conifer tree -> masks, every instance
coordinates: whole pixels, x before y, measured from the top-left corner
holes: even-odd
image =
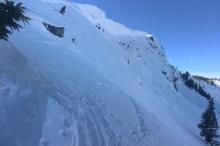
[[[4,2],[0,2],[0,39],[8,40],[9,34],[10,34],[15,30],[19,31],[22,27],[21,24],[19,24],[20,21],[24,23],[22,24],[27,24],[30,20],[30,18],[24,15],[26,8],[22,5],[24,4],[20,3],[15,4],[14,1],[4,0]]]
[[[206,110],[203,114],[202,116],[201,123],[198,124],[199,129],[201,130],[200,132],[200,136],[204,137],[206,142],[210,144],[212,146],[219,145],[219,141],[218,143],[216,139],[217,138],[219,137],[218,132],[219,127],[218,124],[217,119],[215,114],[215,110],[214,99],[212,98],[209,99],[209,104],[207,109]]]

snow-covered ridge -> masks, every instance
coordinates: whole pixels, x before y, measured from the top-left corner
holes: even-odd
[[[176,146],[178,141],[178,146],[206,146],[200,138],[197,125],[201,115],[208,103],[205,99],[193,90],[186,87],[182,79],[179,71],[167,62],[165,53],[159,42],[154,37],[143,32],[135,31],[106,18],[105,13],[94,6],[78,4],[65,0],[15,0],[23,2],[27,9],[26,14],[33,20],[19,32],[14,32],[10,38],[9,42],[0,41],[0,66],[0,116],[5,118],[0,118],[0,139],[0,146],[108,146]],[[205,83],[199,83],[205,89],[217,100],[216,107],[220,105],[218,98],[220,90]],[[64,15],[59,12],[63,6],[67,7]],[[59,28],[64,35],[53,35],[59,33]]]
[[[87,4],[76,4],[79,8],[81,13],[86,17],[87,17],[89,21],[96,25],[97,24],[102,24],[102,26],[106,28],[111,34],[116,35],[129,35],[146,36],[147,34],[147,33],[130,29],[121,24],[109,19],[106,17],[106,13],[100,9],[96,6]]]

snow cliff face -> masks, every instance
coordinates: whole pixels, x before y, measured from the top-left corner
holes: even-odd
[[[164,50],[156,38],[146,33],[129,29],[122,25],[106,18],[105,13],[96,7],[90,5],[76,4],[68,1],[60,0],[19,0],[28,8],[27,15],[33,20],[19,32],[15,32],[8,42],[0,41],[0,73],[0,111],[0,145],[5,146],[127,146],[200,146],[205,145],[199,136],[199,132],[196,126],[200,119],[201,114],[207,106],[205,98],[185,86],[179,71],[168,63]],[[204,83],[200,83],[216,100],[216,106],[219,106],[220,89]],[[58,12],[65,5],[67,10],[64,15]],[[63,31],[64,27],[64,35],[60,37],[53,35]],[[51,28],[45,27],[45,23],[50,24]]]

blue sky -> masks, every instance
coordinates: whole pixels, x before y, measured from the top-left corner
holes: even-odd
[[[121,23],[131,28],[141,30],[153,34],[158,38],[165,48],[169,61],[181,70],[187,70],[193,73],[208,76],[215,76],[220,77],[220,63],[219,59],[220,55],[220,0],[74,0],[74,2],[94,4],[106,12],[107,17]]]

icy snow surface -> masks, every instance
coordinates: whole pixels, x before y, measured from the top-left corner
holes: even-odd
[[[199,131],[197,127],[201,114],[206,107],[207,101],[196,92],[187,88],[181,79],[179,71],[171,66],[167,61],[165,53],[158,40],[147,33],[129,29],[122,25],[106,18],[105,13],[95,6],[80,4],[62,0],[15,0],[23,2],[28,9],[26,14],[33,20],[19,32],[15,32],[10,38],[9,42],[0,41],[0,146],[201,146],[206,145],[199,136]],[[43,22],[58,27],[65,27],[64,37],[60,38],[52,34],[44,27]],[[220,97],[219,88],[214,88],[209,92],[213,92],[213,98]],[[58,12],[65,4],[67,12],[63,15]],[[174,89],[175,84],[178,90]]]

